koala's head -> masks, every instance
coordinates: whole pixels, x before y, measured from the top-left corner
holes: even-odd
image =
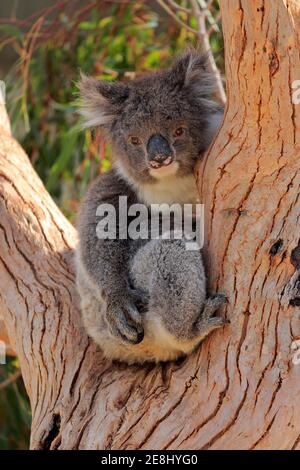
[[[196,162],[211,143],[222,118],[222,108],[209,97],[215,86],[215,82],[208,70],[206,57],[192,50],[178,58],[170,69],[124,83],[101,81],[83,76],[80,83],[82,102],[81,112],[85,118],[86,126],[99,126],[105,130],[113,146],[114,162],[125,177],[132,182],[149,183],[174,174],[185,175],[192,173]]]

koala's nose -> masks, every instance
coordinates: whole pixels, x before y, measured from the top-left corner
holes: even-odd
[[[168,142],[162,135],[158,134],[153,134],[149,139],[147,145],[147,150],[149,162],[152,167],[156,168],[160,167],[164,165],[169,165],[173,160],[174,156],[173,152],[170,147]]]

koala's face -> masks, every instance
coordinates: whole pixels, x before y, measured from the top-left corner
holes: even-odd
[[[205,58],[195,53],[189,53],[176,61],[171,69],[123,84],[96,81],[92,79],[82,78],[81,87],[84,102],[83,113],[88,119],[88,125],[101,125],[105,128],[113,145],[115,163],[124,175],[131,180],[138,182],[152,182],[174,174],[185,175],[192,173],[197,160],[208,147],[221,121],[222,109],[208,98],[214,83],[207,71]]]

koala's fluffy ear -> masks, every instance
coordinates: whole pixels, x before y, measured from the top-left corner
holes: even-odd
[[[111,82],[98,80],[81,74],[81,79],[78,85],[81,99],[80,112],[84,119],[84,127],[92,127],[96,126],[107,127],[112,124],[112,123],[119,113],[121,108],[128,96],[129,92],[127,85],[119,82]]]
[[[208,97],[215,88],[215,82],[213,74],[209,71],[208,62],[208,55],[199,53],[195,50],[188,50],[177,58],[170,70],[169,75],[170,83],[179,88],[187,88],[197,93],[198,96]]]

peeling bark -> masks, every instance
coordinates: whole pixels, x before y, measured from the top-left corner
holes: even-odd
[[[206,256],[211,288],[226,293],[230,300],[227,311],[232,326],[210,336],[196,352],[183,361],[162,365],[130,366],[109,363],[82,330],[74,285],[73,254],[77,234],[51,200],[23,151],[10,134],[3,106],[0,112],[0,308],[12,346],[18,354],[33,413],[31,449],[283,449],[300,448],[300,415],[298,411],[300,380],[300,367],[292,363],[291,341],[300,338],[299,307],[291,301],[297,297],[300,274],[295,249],[299,243],[300,186],[300,106],[293,105],[291,83],[300,77],[300,9],[296,1],[271,1],[222,0],[221,4],[225,42],[228,102],[223,126],[209,154],[198,171],[199,190],[206,209]]]

